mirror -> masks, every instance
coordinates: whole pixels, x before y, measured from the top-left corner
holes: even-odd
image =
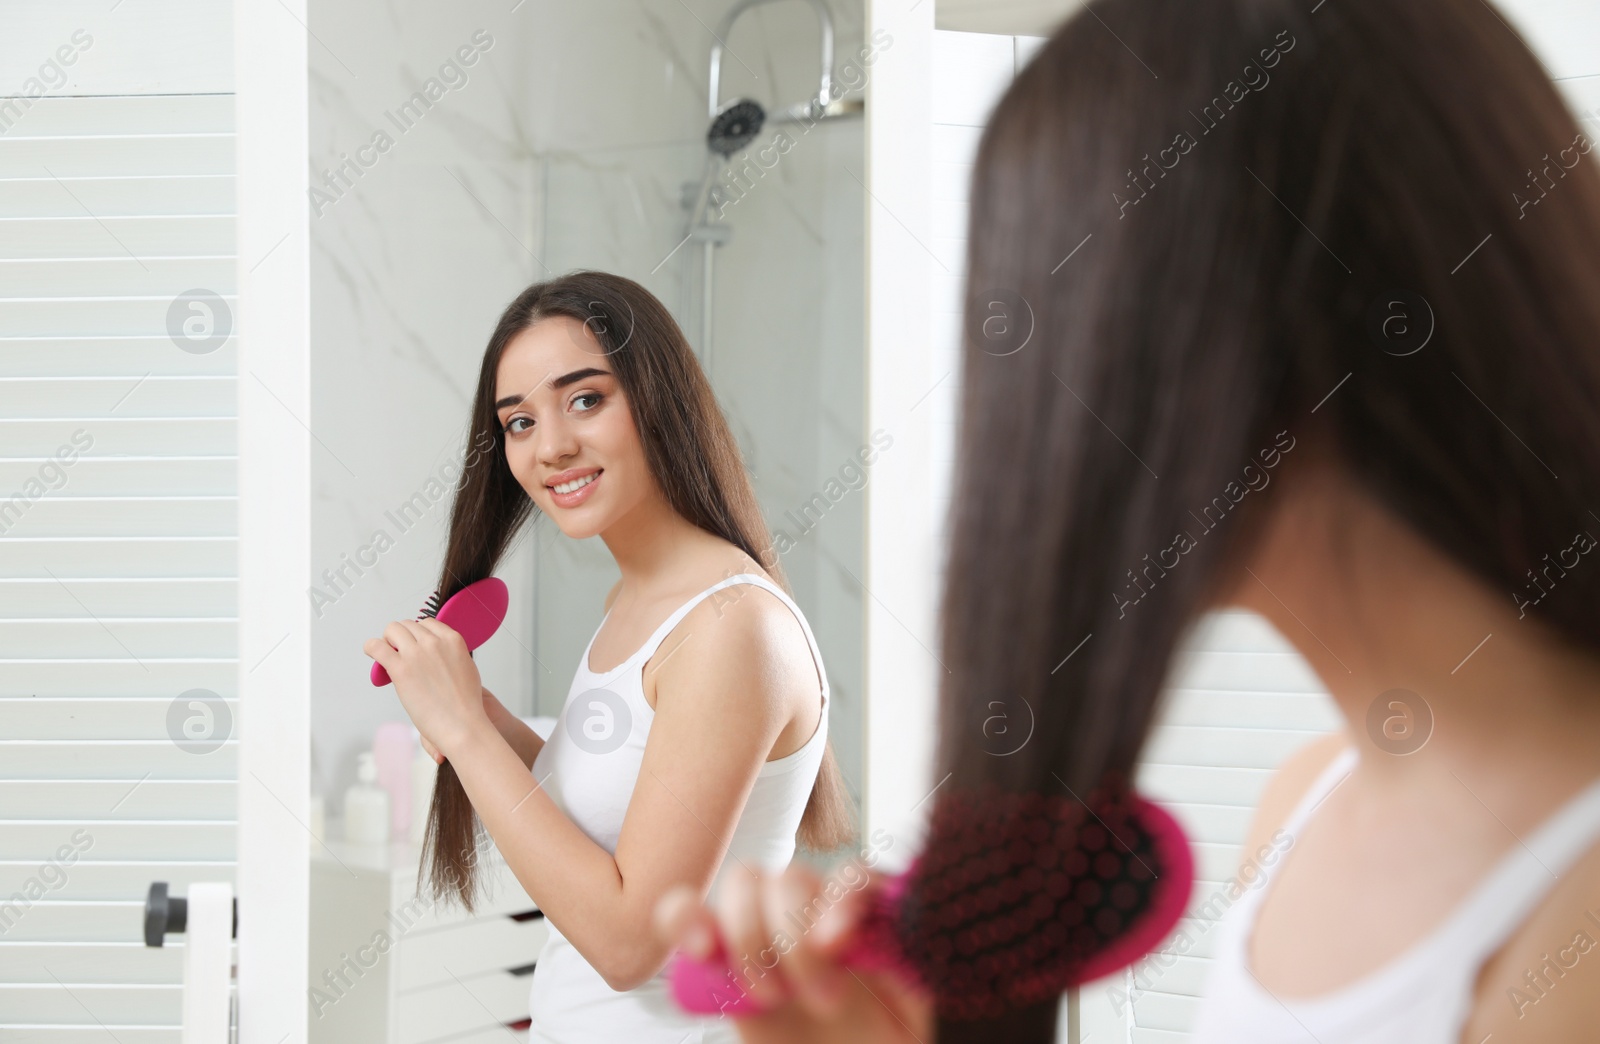
[[[524,3],[410,8],[401,20],[373,2],[311,6],[310,68],[313,466],[312,789],[324,802],[324,843],[312,846],[310,1039],[355,1044],[403,1027],[417,1041],[503,1026],[524,1029],[532,965],[547,927],[514,880],[498,879],[477,914],[412,897],[418,838],[394,808],[388,845],[355,845],[346,804],[362,753],[379,746],[373,767],[387,778],[409,738],[409,721],[392,687],[373,688],[362,646],[391,620],[415,618],[439,575],[481,358],[502,310],[529,284],[582,268],[633,278],[663,303],[686,335],[740,449],[783,572],[819,646],[829,681],[829,740],[859,817],[863,722],[863,519],[872,445],[865,426],[864,14],[859,2],[690,0],[674,5]],[[620,572],[603,538],[571,539],[537,511],[495,571],[510,593],[504,625],[473,655],[487,688],[537,731],[551,728]],[[795,858],[826,866],[832,859],[799,850]]]

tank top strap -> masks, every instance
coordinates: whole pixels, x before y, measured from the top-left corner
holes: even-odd
[[[1448,941],[1447,951],[1461,954],[1476,963],[1498,951],[1569,868],[1600,842],[1600,778],[1595,778],[1524,838],[1520,838],[1451,916],[1440,935]]]
[[[1271,867],[1259,867],[1261,878],[1257,884],[1247,889],[1227,910],[1228,916],[1222,920],[1222,927],[1216,955],[1219,961],[1218,980],[1212,984],[1225,995],[1242,993],[1253,999],[1258,985],[1249,969],[1249,947],[1260,906],[1273,886],[1286,860],[1278,859]],[[1359,750],[1350,745],[1336,755],[1318,774],[1279,827],[1297,844],[1299,834],[1317,808],[1348,775],[1359,761]]]
[[[1359,752],[1355,746],[1345,748],[1324,768],[1304,794],[1280,828],[1292,837],[1296,837],[1315,810],[1349,774],[1359,761]]]
[[[824,699],[827,695],[827,681],[818,645],[806,619],[792,599],[778,586],[760,575],[748,573],[730,575],[696,594],[674,611],[624,664],[648,661],[675,626],[701,601],[721,590],[742,583],[750,583],[765,588],[786,604],[801,624],[822,682]],[[588,654],[586,650],[582,663],[588,664]]]
[[[739,580],[740,574],[720,581],[703,590],[689,599],[677,608],[652,634],[633,656],[641,661],[647,661],[655,652],[661,643],[679,622],[696,606],[707,597]]]
[[[1318,774],[1278,829],[1289,836],[1293,842],[1298,841],[1299,834],[1319,806],[1347,777],[1359,761],[1359,750],[1354,746],[1348,746],[1336,755]],[[1280,859],[1272,868],[1261,868],[1262,884],[1246,892],[1236,905],[1240,909],[1232,925],[1236,930],[1233,941],[1238,951],[1237,958],[1242,968],[1248,965],[1246,954],[1256,914],[1284,862]]]

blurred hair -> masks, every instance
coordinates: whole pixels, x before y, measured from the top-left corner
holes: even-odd
[[[966,330],[982,331],[989,301],[1009,300],[1032,325],[1025,345],[972,333],[963,349],[960,417],[941,618],[940,724],[934,779],[954,774],[939,800],[987,783],[1013,791],[1083,794],[1108,777],[1131,778],[1180,639],[1230,584],[1260,534],[1270,493],[1250,497],[1218,522],[1196,517],[1281,438],[1323,447],[1356,484],[1490,589],[1512,595],[1600,511],[1600,155],[1578,163],[1586,137],[1525,42],[1486,4],[1460,0],[1296,0],[1104,0],[1062,24],[1002,96],[981,137],[970,192]],[[1529,615],[1572,645],[1600,650],[1600,566],[1566,575]],[[1032,740],[1012,756],[996,756],[982,726],[995,699],[1037,715]],[[1053,1005],[1016,1013],[1006,1040],[1051,1040]],[[1434,333],[1420,350],[1383,316],[1406,307]],[[939,1040],[986,1039],[1001,1028],[940,1022]],[[1187,531],[1193,545],[1175,566],[1149,568],[1153,556]],[[1288,472],[1309,462],[1304,451],[1281,459]]]

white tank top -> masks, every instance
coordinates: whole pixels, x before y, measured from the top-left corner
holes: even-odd
[[[594,637],[585,648],[564,706],[530,771],[553,800],[590,838],[614,855],[625,812],[637,779],[655,710],[645,701],[641,671],[661,643],[686,614],[705,597],[732,585],[751,583],[767,589],[786,604],[802,625],[821,683],[822,713],[813,735],[799,750],[761,766],[710,892],[714,898],[726,867],[740,863],[774,873],[787,867],[795,852],[797,830],[818,774],[827,736],[829,688],[820,652],[806,619],[790,597],[765,577],[746,573],[726,578],[690,599],[666,619],[637,651],[608,672],[596,673],[588,667]],[[634,990],[615,992],[550,920],[548,940],[538,958],[530,987],[530,1044],[732,1044],[739,1040],[732,1018],[690,1017],[672,999],[665,971]]]
[[[1600,837],[1600,782],[1598,778],[1568,801],[1519,844],[1513,846],[1442,923],[1412,947],[1345,987],[1310,998],[1277,998],[1260,985],[1248,967],[1248,943],[1260,905],[1287,858],[1263,870],[1264,882],[1250,890],[1223,916],[1218,948],[1190,1044],[1458,1044],[1474,1004],[1476,979],[1483,963],[1497,952],[1540,903],[1558,876],[1584,855]],[[1314,782],[1283,827],[1295,838],[1317,806],[1355,766],[1359,755],[1353,746],[1334,759]]]

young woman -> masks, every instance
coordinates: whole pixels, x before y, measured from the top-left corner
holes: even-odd
[[[1053,795],[1135,768],[1180,640],[1207,609],[1243,606],[1270,620],[1314,668],[1343,715],[1343,728],[1290,758],[1264,792],[1243,855],[1285,851],[1239,872],[1265,880],[1225,915],[1193,1040],[1200,1044],[1465,1044],[1591,1040],[1600,1024],[1600,529],[1600,155],[1522,40],[1489,4],[1448,0],[1107,0],[1064,24],[1000,99],[978,149],[971,199],[968,286],[1011,290],[1029,304],[1035,325],[1025,347],[968,345],[942,644],[939,802],[987,780]],[[866,891],[850,894],[753,989],[779,1006],[742,1026],[747,1041],[1051,1040],[1055,1005],[1013,1014],[1010,1030],[932,1023],[927,1005],[880,975],[846,974],[836,962]],[[737,953],[817,892],[816,877],[797,869],[724,888],[715,915],[676,895],[658,909],[663,934],[698,952],[714,931]],[[1011,758],[989,756],[979,723],[996,691],[1027,700],[1039,716],[1032,742]]]
[[[437,620],[396,621],[364,646],[392,675],[397,694],[440,767],[424,857],[436,895],[451,894],[472,906],[477,818],[551,927],[530,986],[533,1044],[735,1040],[731,1023],[689,1018],[670,1002],[663,973],[671,949],[649,930],[656,899],[676,885],[704,898],[729,866],[781,871],[800,842],[817,851],[830,851],[853,837],[849,799],[827,741],[828,682],[811,629],[788,592],[737,448],[704,375],[677,325],[659,301],[631,279],[581,271],[527,288],[504,312],[484,355],[471,420],[473,445],[494,445],[494,452],[473,456],[458,486],[440,589],[446,595],[488,575],[534,510],[545,512],[574,540],[598,534],[617,561],[622,577],[606,598],[606,615],[584,654],[551,736],[542,740],[486,690],[460,636]]]

